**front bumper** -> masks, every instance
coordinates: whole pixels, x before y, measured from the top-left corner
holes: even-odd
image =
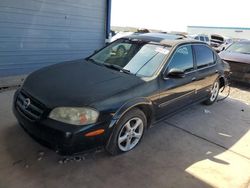
[[[110,121],[106,121],[99,123],[83,126],[79,126],[71,125],[63,123],[47,118],[42,118],[38,120],[32,121],[25,116],[22,112],[17,106],[16,102],[18,93],[18,90],[14,96],[13,104],[12,109],[13,107],[13,112],[22,128],[33,138],[40,143],[52,149],[57,151],[61,154],[71,154],[93,149],[97,147],[103,146],[106,142],[110,134],[111,130],[109,129]],[[99,129],[103,129],[106,131],[102,134],[90,137],[86,137],[85,134]]]

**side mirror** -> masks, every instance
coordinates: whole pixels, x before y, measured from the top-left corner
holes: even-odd
[[[185,72],[184,71],[180,69],[173,68],[171,69],[165,74],[167,76],[165,77],[174,78],[184,78],[185,76]]]

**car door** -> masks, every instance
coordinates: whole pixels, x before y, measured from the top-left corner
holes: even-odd
[[[196,84],[197,91],[196,100],[199,100],[203,98],[207,97],[210,91],[211,87],[219,75],[218,70],[216,64],[216,56],[213,50],[205,44],[193,44],[193,47],[195,59],[195,66],[197,67]]]
[[[159,78],[160,95],[159,93],[160,98],[158,104],[158,118],[159,118],[165,115],[173,112],[193,102],[194,97],[196,88],[195,89],[196,73],[194,67],[194,60],[192,48],[190,44],[188,45],[183,45],[177,48],[168,62],[165,69],[163,73],[163,78]],[[172,70],[178,70],[183,71],[184,74],[183,77],[177,77],[169,76],[168,73]]]

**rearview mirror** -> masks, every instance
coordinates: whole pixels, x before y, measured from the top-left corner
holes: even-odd
[[[172,78],[181,78],[185,77],[185,74],[183,70],[174,68],[172,69],[171,69],[167,72],[166,76]]]

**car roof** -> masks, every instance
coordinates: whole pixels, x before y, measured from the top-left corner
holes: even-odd
[[[186,43],[197,43],[206,44],[205,42],[201,42],[196,40],[190,39],[180,35],[173,34],[155,33],[146,33],[144,34],[133,34],[128,36],[122,37],[124,38],[132,40],[139,40],[147,42],[159,43],[159,44],[171,47],[175,47],[174,46]]]

